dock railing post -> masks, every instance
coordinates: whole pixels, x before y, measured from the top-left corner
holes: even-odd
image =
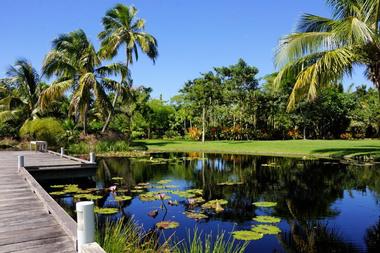
[[[60,156],[63,157],[64,153],[64,148],[62,146],[60,149]]]
[[[91,152],[90,155],[90,163],[95,163],[96,161],[96,157],[94,152]]]
[[[20,168],[24,167],[24,156],[23,155],[19,155],[18,158],[18,170],[19,172]]]
[[[95,242],[95,227],[94,206],[94,202],[92,201],[83,201],[81,202],[77,202],[76,204],[77,220],[77,232],[78,248],[78,252],[80,253],[81,251],[81,247],[85,244],[91,243]]]

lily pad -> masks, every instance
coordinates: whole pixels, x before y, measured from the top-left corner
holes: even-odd
[[[183,213],[184,214],[189,218],[198,220],[200,219],[204,219],[208,218],[208,216],[202,213],[196,212],[192,212],[188,211]]]
[[[157,184],[161,184],[162,185],[170,183],[172,180],[165,179],[167,180],[161,180],[157,182]]]
[[[131,192],[134,193],[141,193],[144,191],[140,189],[132,189]]]
[[[233,237],[238,240],[242,240],[246,241],[257,240],[261,239],[263,236],[263,234],[252,231],[247,230],[243,230],[241,231],[236,231],[232,232]]]
[[[203,190],[201,189],[190,189],[185,191],[188,193],[198,195],[203,195]]]
[[[268,202],[262,201],[264,202],[254,202],[253,205],[255,205],[257,207],[273,207],[277,205],[277,202]]]
[[[132,197],[130,196],[116,196],[115,199],[117,201],[127,201],[132,199]]]
[[[220,205],[225,205],[229,202],[227,200],[221,199],[217,199],[215,200],[211,200],[202,205],[203,208],[210,209],[217,209],[217,206]]]
[[[112,177],[112,180],[117,181],[121,181],[125,179],[122,177]]]
[[[118,213],[120,211],[116,208],[103,208],[95,207],[94,210],[95,213],[100,214],[109,215]]]
[[[150,201],[161,200],[160,193],[158,192],[146,192],[148,193],[140,194],[139,197],[141,201]],[[171,197],[167,195],[165,195],[164,197],[163,195],[163,200],[171,199]]]
[[[53,191],[55,192],[51,192],[48,194],[55,196],[61,196],[66,194],[66,192],[64,191]]]
[[[204,200],[202,197],[199,197],[195,198],[190,198],[187,200],[190,205],[194,205],[199,204],[205,202],[205,198]]]
[[[239,185],[243,184],[243,182],[239,182],[225,181],[227,182],[217,183],[218,186],[230,186]]]
[[[138,183],[139,186],[148,186],[151,184],[149,182],[143,183],[145,182]]]
[[[281,232],[280,228],[277,227],[277,226],[262,224],[255,226],[252,227],[252,231],[263,234],[273,234],[273,235],[277,234]]]
[[[51,185],[50,188],[63,188],[66,186],[64,185]]]
[[[281,219],[277,217],[269,216],[258,216],[252,219],[254,220],[261,223],[277,223],[281,221]]]
[[[74,199],[80,199],[95,200],[103,198],[102,196],[90,194],[76,194],[75,196],[74,194]]]
[[[193,193],[186,191],[173,191],[172,193],[180,197],[185,198],[194,198],[196,195]]]
[[[157,223],[156,222],[156,227],[159,229],[173,229],[178,227],[179,225],[179,223],[174,221],[162,221]]]

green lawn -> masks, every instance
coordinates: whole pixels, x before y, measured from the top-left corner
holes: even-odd
[[[205,152],[228,153],[250,154],[265,155],[283,156],[300,157],[304,156],[327,157],[340,157],[357,155],[362,154],[369,154],[377,157],[380,156],[380,140],[296,140],[260,141],[208,141],[203,144],[201,142],[189,141],[163,140],[147,140],[139,142],[145,144],[148,148],[149,151],[169,151],[192,152]]]

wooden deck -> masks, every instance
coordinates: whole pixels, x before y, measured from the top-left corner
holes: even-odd
[[[34,179],[27,170],[39,170],[70,169],[93,166],[94,164],[83,160],[67,157],[62,157],[56,153],[45,153],[29,151],[21,151],[19,152],[9,151],[0,152],[0,252],[36,252],[40,253],[63,252],[76,252],[76,223],[49,195]],[[18,171],[17,164],[17,155],[24,155],[25,159],[25,166]]]

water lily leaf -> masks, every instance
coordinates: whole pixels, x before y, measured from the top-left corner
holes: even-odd
[[[142,201],[150,201],[161,200],[160,193],[161,192],[146,192],[148,193],[141,194],[139,195],[139,199]],[[171,199],[171,197],[166,195],[163,198],[163,200]]]
[[[94,210],[95,213],[100,214],[109,215],[118,213],[120,211],[116,208],[105,208],[95,207]]]
[[[63,190],[64,191],[67,193],[76,193],[82,189],[78,188],[78,185],[74,184],[68,184],[67,186],[66,184]]]
[[[208,218],[208,216],[202,213],[196,212],[192,212],[188,211],[183,213],[184,214],[189,218],[198,220],[200,219],[204,219]]]
[[[253,205],[255,205],[257,207],[273,207],[277,205],[277,202],[266,202],[262,201],[264,202],[254,202]]]
[[[51,192],[48,194],[55,196],[61,196],[66,194],[66,192],[64,191],[54,191],[56,192]]]
[[[134,186],[135,189],[144,189],[146,187],[140,186]]]
[[[132,189],[131,192],[134,193],[140,193],[144,191],[140,189],[139,189]]]
[[[185,191],[188,193],[191,194],[199,195],[203,195],[203,190],[201,189],[190,189]]]
[[[117,201],[127,201],[132,199],[132,197],[130,196],[116,196],[115,199]]]
[[[117,181],[121,181],[125,179],[122,177],[112,177],[112,180]]]
[[[273,234],[273,235],[277,234],[281,232],[280,228],[277,227],[277,226],[262,224],[255,226],[252,227],[252,231],[263,234]]]
[[[170,183],[172,180],[165,179],[167,180],[161,180],[157,182],[157,184],[161,184],[161,185]]]
[[[187,200],[190,205],[194,205],[199,204],[205,202],[205,199],[201,198],[203,197],[198,197],[196,198],[191,198],[187,199]]]
[[[281,219],[277,217],[269,216],[258,216],[252,219],[258,222],[265,223],[277,223],[281,221]]]
[[[217,183],[218,186],[227,186],[242,185],[243,183],[244,182],[239,182],[225,181],[227,182]]]
[[[50,188],[63,188],[66,186],[64,185],[51,185]]]
[[[178,227],[179,225],[179,223],[174,221],[162,221],[157,223],[156,222],[156,227],[160,229],[173,229]]]
[[[209,201],[202,205],[202,208],[209,209],[213,209],[217,211],[218,211],[217,209],[221,210],[220,209],[221,204],[222,205],[226,205],[228,202],[227,200],[221,199],[215,199],[217,200],[213,200]]]
[[[247,230],[243,230],[241,231],[236,231],[232,232],[233,237],[238,240],[246,240],[244,241],[258,240],[262,238],[263,236],[263,234],[252,231]]]
[[[172,193],[180,197],[185,198],[194,198],[196,195],[193,193],[186,191],[173,191]]]
[[[74,199],[82,199],[93,200],[97,200],[103,198],[102,196],[90,194],[76,194],[75,196],[74,194]]]
[[[143,182],[139,183],[138,182],[138,186],[148,186],[151,184],[148,182],[145,183]]]

